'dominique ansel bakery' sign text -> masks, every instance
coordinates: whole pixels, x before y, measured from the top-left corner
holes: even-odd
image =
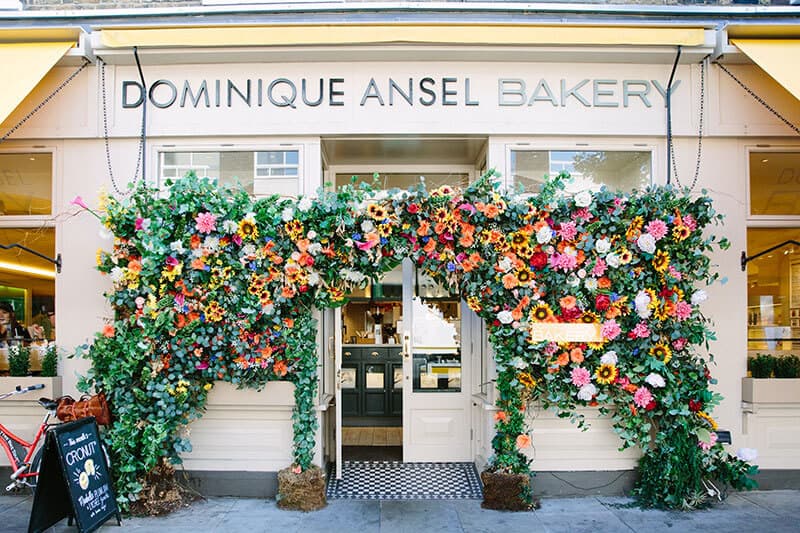
[[[481,93],[470,77],[372,78],[361,86],[355,87],[342,77],[293,79],[281,77],[272,79],[251,78],[238,80],[224,79],[182,80],[159,79],[148,86],[146,91],[138,81],[122,80],[122,108],[139,108],[146,97],[156,108],[185,107],[201,108],[245,106],[250,108],[270,106],[282,108],[317,107],[322,106],[333,107],[351,105],[356,102],[362,107],[411,107],[456,106],[474,107],[488,104],[504,107],[539,106],[563,107],[576,106],[603,108],[651,107],[664,104],[667,93],[666,84],[653,79],[571,78],[538,79],[497,78],[493,94]],[[672,94],[678,87],[681,80],[674,80]]]

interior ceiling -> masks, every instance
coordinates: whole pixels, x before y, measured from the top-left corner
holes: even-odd
[[[33,228],[29,229],[7,228],[0,228],[0,243],[7,244],[19,243],[50,257],[55,257],[55,231],[51,228]],[[0,285],[32,289],[36,294],[54,294],[54,283],[53,279],[7,269],[0,267]],[[55,271],[53,264],[36,256],[17,248],[8,250],[0,249],[0,261],[16,264],[22,267],[32,267]]]
[[[322,139],[322,146],[329,165],[356,165],[381,163],[395,165],[474,165],[486,141],[485,137],[440,137],[434,138],[416,137],[335,137]]]

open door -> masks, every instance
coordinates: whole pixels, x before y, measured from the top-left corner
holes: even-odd
[[[451,295],[419,272],[407,258],[403,265],[403,460],[407,462],[459,462],[472,460],[470,436],[470,365],[462,362],[461,329],[465,306],[458,295]]]

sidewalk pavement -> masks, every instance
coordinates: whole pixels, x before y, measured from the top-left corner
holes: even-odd
[[[516,533],[557,532],[609,532],[676,533],[700,531],[706,533],[760,532],[777,533],[800,532],[800,491],[782,490],[732,494],[727,500],[708,509],[686,513],[639,509],[631,499],[622,497],[602,497],[543,499],[541,509],[534,512],[516,513],[483,510],[478,500],[378,501],[333,500],[324,510],[309,513],[278,510],[274,500],[227,498],[210,498],[165,517],[125,519],[121,530],[140,532],[216,532],[341,533],[404,532],[413,533],[456,532]],[[0,530],[10,533],[26,531],[32,500],[30,496],[0,496]],[[64,520],[48,531],[55,532],[75,532],[76,528],[67,526]],[[106,533],[120,531],[113,519],[99,530]]]

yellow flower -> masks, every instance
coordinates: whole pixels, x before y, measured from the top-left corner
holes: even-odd
[[[676,241],[681,241],[686,239],[691,233],[691,229],[687,226],[682,224],[676,225],[673,229],[672,234]]]
[[[96,262],[97,266],[101,266],[104,260],[104,256],[105,252],[102,248],[98,248],[96,252]]]
[[[622,248],[619,252],[618,256],[619,256],[620,265],[621,264],[627,264],[631,262],[633,258],[633,254],[626,248]]]
[[[205,306],[204,311],[206,320],[210,322],[217,322],[222,320],[224,314],[224,310],[217,301],[213,301]]]
[[[553,313],[551,309],[548,304],[544,303],[540,303],[533,308],[530,313],[532,321],[541,322],[549,319],[553,317]]]
[[[670,348],[666,344],[662,343],[658,343],[651,347],[648,354],[662,360],[666,365],[670,361],[672,356],[672,352]]]
[[[703,420],[704,420],[710,424],[712,430],[715,431],[718,429],[718,425],[716,421],[709,415],[703,411],[699,411],[695,414]]]
[[[669,268],[670,258],[668,253],[662,250],[658,250],[655,255],[654,259],[652,261],[653,266],[655,270],[661,273],[665,272]]]
[[[385,209],[381,206],[377,204],[371,204],[367,207],[367,211],[370,217],[376,220],[381,221],[386,218],[386,213]]]
[[[601,364],[596,370],[595,374],[598,383],[603,384],[609,384],[615,381],[618,375],[618,371],[615,365],[611,364]]]
[[[206,383],[203,387],[204,390],[207,391],[211,390],[212,386],[213,388],[213,383],[209,382],[210,383]]]
[[[522,372],[517,375],[518,381],[523,385],[528,388],[532,388],[536,385],[536,381],[530,373],[526,372]]]
[[[480,312],[482,309],[480,298],[473,296],[469,296],[467,299],[467,303],[470,309],[476,312]]]
[[[254,217],[246,217],[239,222],[237,234],[244,240],[249,239],[255,240],[258,236],[258,231]]]

